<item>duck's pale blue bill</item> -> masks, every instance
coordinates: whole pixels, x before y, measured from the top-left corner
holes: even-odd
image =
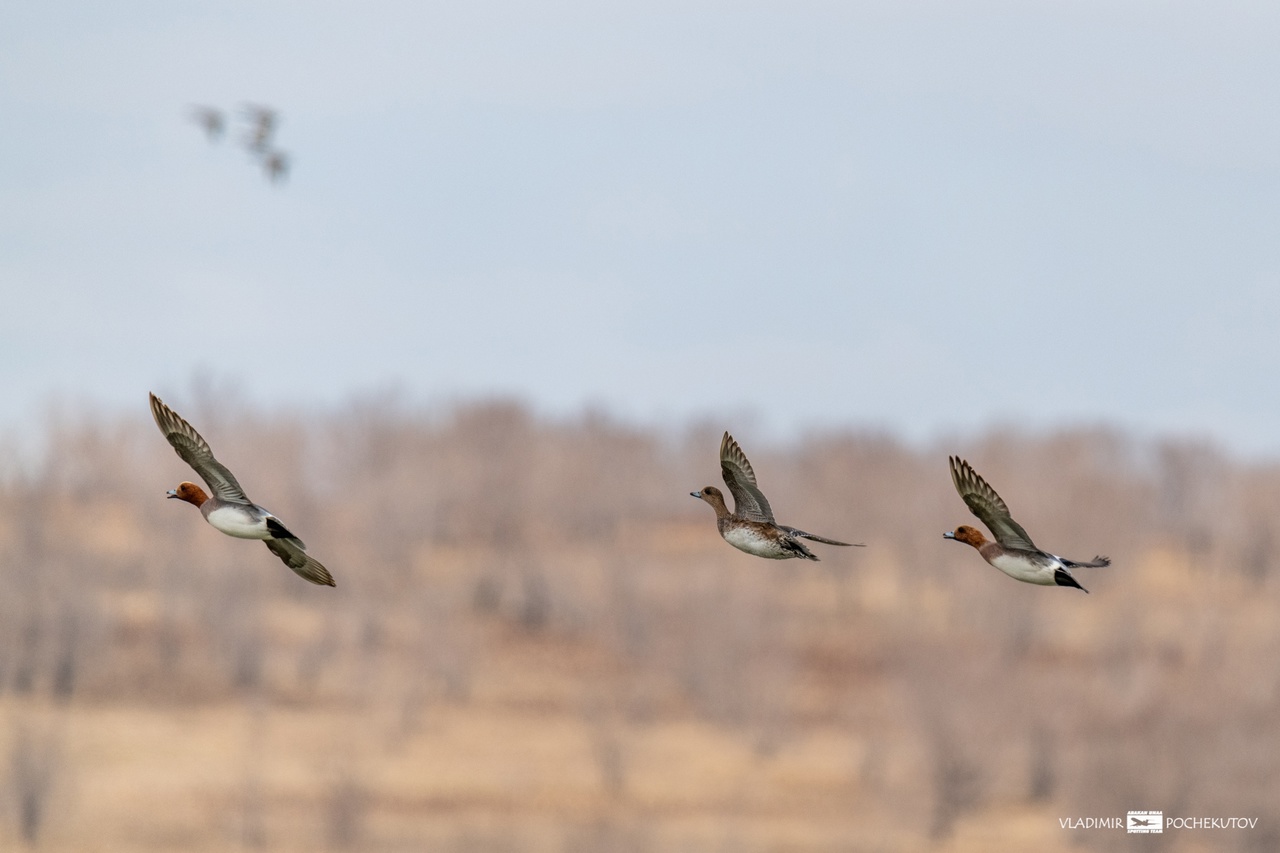
[[[954,532],[947,532],[943,534],[944,539],[955,539]]]
[[[166,496],[168,498],[178,498],[177,491],[172,489],[167,491]]]
[[[696,498],[701,498],[701,495],[702,496],[700,491],[697,491],[689,493],[690,495]]]

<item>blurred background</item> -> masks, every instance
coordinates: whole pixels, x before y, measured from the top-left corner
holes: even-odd
[[[1280,11],[1257,3],[654,4],[626,10],[584,3],[334,4],[307,10],[276,2],[192,8],[129,1],[0,12],[0,445],[0,848],[66,850],[666,851],[1099,849],[1270,850],[1280,846],[1277,703],[1280,402],[1268,390],[1277,359]],[[302,583],[261,546],[222,537],[162,493],[190,475],[148,418],[149,389],[191,420],[256,499],[282,516],[336,576],[335,591]],[[1079,577],[1092,594],[1015,584],[940,534],[971,519],[948,481],[946,454],[967,455],[1043,547],[1081,559],[1109,553],[1115,567]],[[724,428],[738,436],[782,521],[869,547],[820,550],[821,563],[765,563],[726,546],[690,490],[719,482],[716,449]],[[1120,816],[1130,809],[1261,819],[1254,830],[1186,830],[1132,839],[1121,830],[1065,830],[1060,819]]]

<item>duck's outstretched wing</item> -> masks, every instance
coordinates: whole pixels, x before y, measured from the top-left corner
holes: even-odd
[[[267,547],[289,567],[304,579],[314,584],[332,586],[336,585],[329,571],[320,563],[305,553],[297,539],[268,539],[264,541]]]
[[[957,457],[949,457],[950,470],[955,488],[971,511],[990,531],[998,543],[1008,548],[1024,550],[1038,550],[1024,529],[1013,520],[1006,504],[995,491],[973,469],[968,462]]]
[[[1111,565],[1111,561],[1109,557],[1105,556],[1096,556],[1093,561],[1087,562],[1074,561],[1059,557],[1058,558],[1067,568],[1096,568],[1107,567]]]
[[[227,468],[216,460],[208,444],[193,427],[152,393],[150,397],[150,407],[158,427],[178,454],[206,483],[215,497],[225,502],[244,505],[252,504],[234,476]]]
[[[740,447],[730,434],[726,431],[723,436],[720,451],[722,476],[735,501],[734,516],[751,521],[774,523],[774,516],[767,500],[756,484],[756,480],[752,467]]]

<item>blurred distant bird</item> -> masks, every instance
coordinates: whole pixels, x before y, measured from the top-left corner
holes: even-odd
[[[1075,562],[1038,549],[1023,528],[1013,520],[1007,506],[995,491],[973,469],[966,461],[957,457],[949,457],[950,472],[956,489],[973,514],[980,519],[996,538],[995,542],[987,541],[981,532],[969,526],[962,526],[944,534],[944,538],[966,543],[976,548],[987,562],[1014,579],[1034,584],[1074,587],[1087,592],[1070,573],[1068,569],[1084,567],[1093,568],[1110,566],[1110,558],[1098,555],[1092,562]]]
[[[207,106],[195,105],[189,111],[190,118],[203,129],[209,142],[216,142],[220,140],[225,130],[226,121],[224,113],[220,110]]]
[[[248,129],[241,140],[243,146],[261,166],[266,177],[273,184],[280,184],[287,179],[290,166],[290,158],[286,152],[273,147],[272,142],[280,120],[280,113],[274,108],[260,104],[246,103],[240,106],[238,113],[248,124]],[[190,117],[202,127],[211,142],[219,140],[226,130],[227,118],[223,111],[212,107],[198,105],[190,108]]]
[[[806,539],[831,545],[846,546],[850,544],[821,537],[798,529],[777,524],[770,506],[758,487],[752,467],[734,438],[726,431],[723,436],[720,451],[722,476],[735,500],[735,509],[731,515],[720,490],[711,486],[689,494],[710,504],[716,513],[718,530],[725,541],[744,552],[771,559],[802,558],[817,561],[818,559],[799,539]]]
[[[289,157],[284,151],[274,150],[267,153],[263,158],[262,164],[267,177],[274,184],[286,180],[289,167]]]
[[[183,482],[174,490],[168,491],[168,497],[183,500],[198,507],[208,523],[225,534],[239,538],[264,540],[267,547],[301,577],[314,584],[335,586],[333,578],[325,567],[305,553],[305,545],[284,526],[282,522],[268,511],[250,501],[232,473],[216,460],[208,444],[193,427],[154,395],[150,393],[150,404],[155,422],[180,457],[196,471],[213,492],[211,497],[195,483]]]
[[[245,140],[247,149],[258,155],[263,155],[269,150],[271,141],[279,120],[279,114],[274,108],[253,104],[244,104],[241,109],[241,113],[249,120],[251,127],[248,135]]]

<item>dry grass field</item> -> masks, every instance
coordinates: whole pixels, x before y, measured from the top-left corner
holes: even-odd
[[[335,574],[337,589],[314,587],[293,576],[261,544],[225,538],[163,492],[191,475],[153,427],[140,393],[138,417],[117,422],[50,416],[47,452],[0,456],[0,849],[56,851],[711,851],[1280,850],[1280,618],[1280,469],[1237,462],[1199,445],[1144,443],[1101,430],[1049,436],[994,434],[962,446],[912,449],[880,434],[818,434],[783,448],[737,433],[782,521],[868,545],[865,549],[817,547],[822,563],[769,562],[738,553],[718,538],[710,509],[686,493],[718,481],[719,424],[659,435],[592,415],[550,422],[503,401],[423,412],[379,398],[308,416],[263,413],[211,394],[169,401],[200,429],[254,498],[278,512]],[[946,453],[961,452],[993,483],[1042,546],[1081,559],[1109,553],[1113,568],[1079,572],[1090,592],[1016,584],[940,534],[971,519],[948,479]],[[1128,835],[1121,829],[1063,829],[1059,819],[1120,816],[1144,807],[1175,815],[1259,818],[1256,828]]]

